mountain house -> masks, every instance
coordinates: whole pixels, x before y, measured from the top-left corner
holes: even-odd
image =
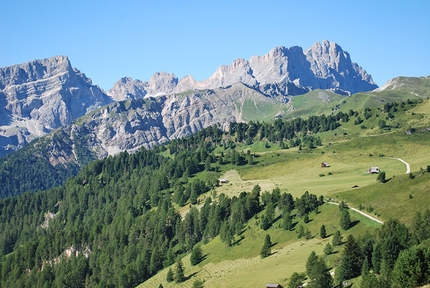
[[[268,284],[267,283],[266,288],[282,288],[284,287],[279,284]]]
[[[380,171],[378,167],[369,167],[368,173],[371,174],[376,174],[380,173]]]
[[[321,165],[321,167],[324,167],[322,168],[326,167],[330,167],[330,164],[326,162],[322,162]]]

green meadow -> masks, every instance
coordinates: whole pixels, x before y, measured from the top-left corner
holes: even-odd
[[[371,107],[371,115],[359,125],[353,124],[362,113],[355,116],[334,131],[320,133],[324,145],[316,148],[297,148],[281,149],[278,143],[257,142],[236,147],[237,151],[245,153],[249,150],[254,155],[254,163],[236,166],[229,164],[217,165],[217,172],[212,174],[206,172],[196,177],[220,177],[229,181],[200,196],[200,201],[209,196],[215,198],[223,193],[230,197],[237,196],[243,191],[250,192],[257,183],[263,192],[278,188],[283,192],[291,193],[294,197],[300,197],[305,191],[335,202],[345,201],[349,205],[383,221],[395,218],[410,226],[414,212],[429,208],[430,174],[426,171],[430,161],[430,132],[424,129],[430,126],[430,101],[426,99],[415,107],[396,113],[394,119],[387,119],[381,108],[382,99],[396,101],[403,99],[397,92],[369,93],[344,97],[329,92],[313,91],[310,95],[312,99],[299,96],[292,98],[297,111],[301,110],[303,115],[334,110],[329,107],[345,110]],[[263,211],[249,221],[241,234],[235,236],[233,246],[227,246],[218,237],[206,243],[201,243],[204,260],[195,266],[191,266],[189,254],[183,258],[186,280],[182,283],[166,282],[168,267],[138,287],[147,287],[192,287],[194,280],[204,280],[204,287],[264,287],[268,283],[278,283],[286,287],[293,272],[304,272],[306,260],[312,251],[324,256],[332,272],[339,262],[343,246],[335,247],[333,255],[324,255],[323,250],[336,230],[340,230],[344,240],[350,232],[356,238],[382,225],[350,209],[353,226],[345,232],[339,225],[339,206],[325,203],[309,215],[310,222],[304,224],[302,218],[294,218],[296,226],[301,225],[312,234],[310,239],[298,238],[296,230],[288,231],[281,228],[280,220],[274,222],[268,230],[262,230],[259,224]],[[263,260],[259,255],[266,234],[272,239],[271,255]],[[368,168],[377,166],[386,176],[386,183],[377,182],[377,175],[368,173]],[[328,236],[323,240],[319,235],[320,228],[324,223]],[[270,109],[245,103],[253,109],[268,110],[264,112],[271,118]],[[377,126],[382,118],[388,123],[389,130]],[[184,215],[190,207],[186,206],[179,211]],[[214,153],[218,155],[224,150],[219,146]],[[309,103],[324,102],[324,107]],[[331,167],[320,167],[326,161]],[[414,133],[405,133],[415,127]]]

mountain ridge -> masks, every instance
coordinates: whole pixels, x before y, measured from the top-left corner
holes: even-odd
[[[159,89],[154,89],[158,83],[168,83],[162,93],[179,93],[195,89],[212,89],[220,87],[225,87],[240,82],[256,89],[269,96],[282,95],[300,95],[315,89],[328,89],[340,94],[349,95],[359,92],[373,90],[378,87],[373,81],[372,76],[356,63],[351,61],[349,53],[343,50],[337,43],[324,40],[322,43],[318,42],[304,51],[300,46],[293,46],[289,48],[282,46],[276,47],[263,56],[253,56],[248,60],[241,58],[236,59],[229,65],[220,65],[217,69],[209,78],[202,81],[196,81],[193,77],[188,75],[179,80],[175,75],[164,72],[156,72],[148,82],[134,80],[129,77],[123,77],[106,93],[114,99],[119,100],[149,96],[156,96],[160,95]],[[146,92],[134,94],[130,92],[142,89]]]

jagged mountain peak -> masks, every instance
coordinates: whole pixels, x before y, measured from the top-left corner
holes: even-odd
[[[13,65],[5,68],[0,68],[0,82],[1,88],[10,85],[18,85],[29,82],[48,78],[61,73],[65,73],[73,70],[71,66],[70,62],[67,56],[56,56],[50,58],[38,60],[33,60],[25,63]]]
[[[367,72],[357,64],[352,62],[349,54],[336,43],[324,40],[305,50],[298,46],[287,47],[281,46],[275,47],[263,56],[253,56],[249,59],[237,58],[229,65],[221,65],[207,80],[197,81],[192,76],[186,76],[179,80],[173,73],[157,72],[147,81],[124,77],[120,79],[105,93],[80,71],[72,66],[67,56],[58,56],[29,62],[0,69],[0,145],[5,149],[15,150],[35,138],[43,135],[58,127],[66,124],[92,110],[110,102],[173,94],[178,94],[190,91],[194,92],[243,85],[269,98],[287,99],[288,96],[300,95],[315,89],[326,89],[348,95],[358,92],[374,90],[377,86]]]
[[[317,42],[305,51],[300,46],[293,46],[289,48],[282,46],[275,47],[266,54],[261,56],[252,56],[249,60],[242,58],[237,58],[229,65],[220,65],[217,69],[208,79],[201,81],[196,81],[189,75],[178,81],[175,75],[163,72],[155,73],[147,83],[144,97],[178,93],[196,89],[212,89],[229,86],[238,83],[242,83],[258,90],[271,97],[284,96],[292,96],[305,93],[315,89],[328,89],[340,94],[350,95],[357,92],[374,90],[377,86],[372,79],[362,67],[351,61],[349,53],[343,50],[337,43],[325,40]],[[135,96],[127,96],[122,90],[118,96],[112,90],[109,94],[115,99],[141,98],[142,93]]]
[[[162,95],[169,93],[176,87],[178,83],[178,79],[174,74],[170,74],[166,72],[156,72],[151,78],[148,83],[148,94],[153,96]]]
[[[0,156],[6,151],[14,151],[32,140],[45,134],[60,126],[64,125],[94,109],[113,101],[97,86],[93,85],[90,79],[77,69],[73,68],[67,56],[57,56],[40,60],[34,60],[29,62],[0,69],[0,104],[0,148]]]

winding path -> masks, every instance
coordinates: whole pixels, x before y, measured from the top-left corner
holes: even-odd
[[[378,223],[383,224],[384,224],[384,222],[374,217],[373,217],[370,215],[363,212],[358,209],[354,208],[350,206],[348,206],[348,208],[368,218]],[[326,202],[326,203],[335,205],[339,205],[339,203],[333,202]]]
[[[358,213],[378,223],[383,224],[384,222],[368,214],[364,213],[364,212],[350,206],[348,206],[348,208]],[[406,170],[405,174],[409,174],[411,170],[410,165],[409,163],[400,158],[389,157],[389,158],[398,160],[399,161],[400,161],[406,165]],[[339,203],[333,202],[326,202],[326,203],[335,205],[339,205]]]
[[[406,170],[405,174],[409,174],[410,172],[410,164],[403,160],[404,159],[398,158],[393,158],[391,159],[396,159],[400,161],[406,165]]]

